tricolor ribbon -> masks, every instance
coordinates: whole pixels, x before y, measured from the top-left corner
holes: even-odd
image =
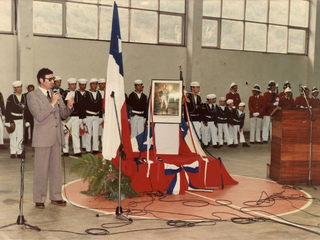
[[[171,182],[167,190],[167,194],[172,194],[176,195],[185,193],[185,190],[200,191],[212,192],[214,190],[208,189],[200,189],[193,186],[189,178],[188,173],[198,173],[199,171],[199,163],[200,162],[196,161],[190,164],[186,164],[181,166],[177,166],[173,164],[169,164],[165,163],[165,175],[170,175],[175,174],[175,176]],[[180,174],[180,173],[183,169],[184,170],[184,174]]]

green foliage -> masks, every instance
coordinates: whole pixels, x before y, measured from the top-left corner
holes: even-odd
[[[102,195],[106,199],[110,200],[114,200],[118,199],[118,170],[115,166],[111,161],[105,160],[101,156],[89,154],[84,155],[73,163],[70,169],[70,173],[76,173],[81,177],[84,182],[88,181],[88,191],[82,191],[81,193],[94,195],[95,196]],[[134,191],[130,184],[131,182],[130,178],[122,173],[121,188],[121,197],[122,199],[135,196],[139,196],[139,194]]]

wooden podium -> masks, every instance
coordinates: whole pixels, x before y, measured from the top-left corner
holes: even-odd
[[[273,116],[272,125],[271,159],[270,170],[270,178],[280,183],[286,184],[290,184],[308,183],[309,177],[310,144],[310,140],[312,140],[311,163],[311,184],[320,184],[320,109],[311,109],[316,120],[312,124],[312,132],[310,132],[311,123],[309,110],[303,109],[285,109],[276,111]]]

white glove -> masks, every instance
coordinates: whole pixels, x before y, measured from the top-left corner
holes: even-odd
[[[30,125],[29,121],[28,123],[27,121],[25,124],[25,127],[29,127]]]
[[[300,108],[305,108],[302,106],[300,106]]]
[[[277,96],[276,101],[277,102],[279,102],[279,98]]]
[[[4,126],[9,127],[10,127],[10,123],[5,123]]]
[[[102,118],[99,118],[99,124],[101,124],[103,120]]]
[[[252,114],[254,115],[252,116],[256,117],[260,115],[259,112],[256,112]]]
[[[6,117],[2,116],[2,121],[5,122],[5,118]]]
[[[276,102],[272,105],[277,106],[278,106],[279,102]]]
[[[280,87],[279,86],[278,82],[276,85],[276,88]]]
[[[86,124],[87,121],[85,120],[87,119],[83,119],[82,122],[84,124]]]

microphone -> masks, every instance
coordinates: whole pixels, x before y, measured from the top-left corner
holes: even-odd
[[[301,84],[299,84],[300,92],[304,91],[303,92],[305,91],[305,86],[304,86]]]
[[[110,96],[113,98],[114,98],[114,91],[112,91]]]

